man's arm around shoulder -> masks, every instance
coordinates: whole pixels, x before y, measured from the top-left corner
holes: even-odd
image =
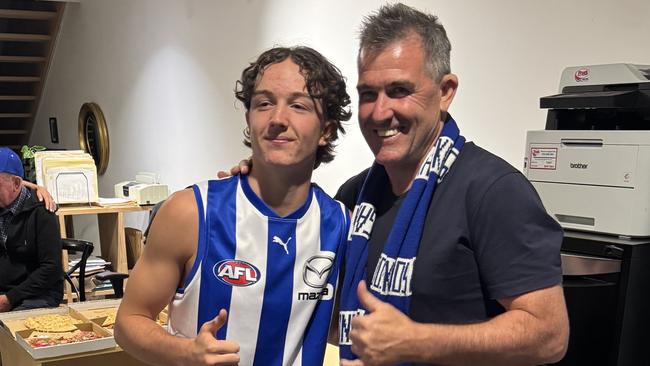
[[[237,343],[214,340],[214,333],[225,323],[227,314],[223,311],[213,320],[204,324],[196,338],[190,339],[173,336],[156,324],[154,320],[158,314],[170,301],[183,276],[185,266],[194,256],[198,238],[198,211],[192,190],[187,189],[176,193],[162,206],[153,224],[143,253],[132,272],[119,310],[115,327],[115,338],[119,345],[132,355],[148,363],[159,365],[236,365],[239,360]]]

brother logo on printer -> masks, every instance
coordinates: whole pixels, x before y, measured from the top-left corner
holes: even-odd
[[[588,168],[588,164],[578,163],[570,163],[570,168],[577,169],[586,169]]]
[[[588,81],[589,79],[589,69],[587,68],[581,68],[575,72],[574,77],[576,82],[581,82]]]

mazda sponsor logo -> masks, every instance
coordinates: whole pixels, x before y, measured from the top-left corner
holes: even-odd
[[[303,271],[303,281],[309,286],[315,288],[323,288],[326,283],[333,265],[334,260],[333,256],[315,255],[308,259],[305,263]]]

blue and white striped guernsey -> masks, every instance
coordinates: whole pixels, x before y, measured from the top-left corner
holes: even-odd
[[[199,237],[196,260],[182,287],[178,289],[169,307],[169,330],[173,334],[194,338],[203,323],[215,317],[222,307],[229,311],[228,322],[217,333],[217,338],[239,342],[241,365],[279,366],[322,365],[333,306],[335,289],[341,260],[344,252],[349,218],[343,205],[327,196],[318,186],[312,185],[306,202],[293,213],[285,217],[279,217],[252,191],[245,176],[236,176],[222,180],[211,180],[193,186],[199,210]]]

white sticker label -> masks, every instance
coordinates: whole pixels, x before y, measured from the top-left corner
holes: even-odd
[[[556,170],[558,149],[556,148],[549,148],[531,147],[531,151],[529,165],[530,169]]]

